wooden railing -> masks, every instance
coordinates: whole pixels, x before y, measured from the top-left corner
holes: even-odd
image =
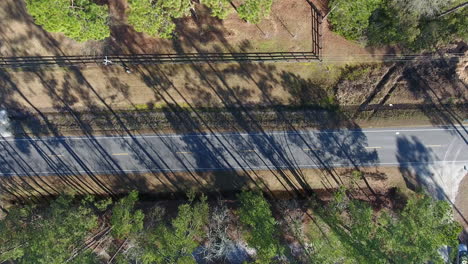
[[[92,64],[117,65],[131,65],[154,64],[176,64],[199,63],[204,63],[208,62],[212,63],[223,62],[262,62],[275,61],[298,62],[319,60],[317,54],[313,52],[264,52],[260,53],[195,53],[173,54],[146,54],[87,56],[37,56],[15,57],[0,57],[0,68],[23,67],[56,66],[80,66]]]

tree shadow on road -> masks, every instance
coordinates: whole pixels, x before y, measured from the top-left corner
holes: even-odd
[[[368,150],[366,137],[359,127],[343,113],[335,103],[332,95],[317,81],[303,78],[296,73],[279,69],[273,64],[251,63],[233,63],[228,65],[210,64],[194,64],[182,67],[141,66],[132,68],[133,76],[144,81],[153,92],[153,98],[164,105],[161,109],[140,111],[122,111],[113,106],[121,98],[137,109],[137,103],[133,103],[129,84],[116,77],[123,70],[118,67],[110,67],[102,71],[103,77],[109,79],[104,88],[112,92],[107,94],[93,84],[80,68],[67,68],[59,79],[51,72],[38,69],[24,75],[41,83],[44,88],[37,93],[45,93],[52,102],[53,111],[59,113],[77,133],[89,138],[89,147],[101,166],[101,170],[118,175],[123,182],[131,186],[121,165],[95,137],[97,132],[128,135],[131,140],[118,142],[123,150],[127,150],[146,171],[162,173],[154,177],[164,176],[173,190],[182,190],[177,186],[184,186],[184,181],[168,168],[167,156],[158,149],[151,149],[144,139],[136,137],[143,126],[146,133],[162,135],[169,131],[182,134],[229,131],[239,136],[219,139],[183,137],[184,150],[178,150],[166,143],[164,149],[180,164],[182,169],[190,171],[193,182],[197,182],[196,168],[215,168],[233,171],[236,177],[244,177],[259,168],[269,171],[286,190],[305,197],[313,191],[303,170],[310,168],[319,168],[328,187],[343,184],[339,174],[334,170],[334,166],[349,167],[358,170],[360,166],[374,166],[379,162],[375,150]],[[36,136],[44,135],[61,136],[63,127],[57,126],[61,119],[51,119],[52,114],[44,113],[23,95],[23,99],[29,108],[35,111],[36,122],[23,122],[28,125],[37,125],[39,129],[28,129]],[[81,170],[91,173],[72,148],[65,146],[76,162],[80,163]],[[296,160],[294,150],[299,148],[308,155],[309,160]],[[179,152],[204,153],[189,162]],[[10,84],[12,93],[21,94],[22,89],[15,88],[14,80]],[[284,137],[272,136],[271,130],[284,131]],[[319,133],[307,134],[302,131],[311,128],[317,129]],[[282,145],[283,139],[295,143],[290,146]],[[61,169],[67,165],[59,161],[55,166]],[[244,133],[256,133],[256,136],[242,137]],[[183,82],[174,79],[184,79],[186,87],[181,87]],[[229,164],[226,157],[235,160]],[[257,182],[259,177],[248,181]],[[375,194],[368,182],[367,187]],[[48,153],[52,150],[45,150],[41,153]],[[206,183],[198,182],[201,187]],[[24,155],[29,153],[23,149]],[[328,131],[340,128],[334,132]]]
[[[419,71],[422,70],[428,70],[427,67],[422,69],[414,67],[407,67],[403,73],[403,75],[408,82],[410,90],[415,96],[423,97],[424,103],[420,110],[430,119],[431,123],[438,125],[445,125],[462,138],[468,146],[468,131],[463,122],[464,117],[468,111],[468,105],[463,103],[455,107],[444,100],[447,98],[451,98],[451,95],[445,95],[444,91],[436,90],[431,86],[433,85],[423,78],[428,74],[421,75]],[[456,90],[459,91],[456,96],[464,99],[465,103],[467,99],[462,91],[468,89],[468,87],[459,80],[457,81],[453,81],[449,84]],[[453,76],[447,78],[450,80],[454,80]],[[450,71],[453,75],[454,70]]]
[[[448,182],[449,186],[448,187],[446,181],[454,175],[441,175],[437,170],[442,168],[442,173],[455,173],[452,171],[448,172],[443,169],[443,166],[451,166],[446,161],[441,161],[431,149],[427,147],[415,136],[409,138],[405,136],[399,136],[397,139],[397,158],[400,167],[400,171],[403,176],[406,183],[407,187],[415,191],[425,191],[437,199],[446,200],[451,203],[454,209],[461,217],[466,224],[468,224],[467,217],[463,215],[453,202],[454,197],[450,197],[447,191],[454,191],[449,188],[458,188],[458,186],[451,186],[453,182]]]

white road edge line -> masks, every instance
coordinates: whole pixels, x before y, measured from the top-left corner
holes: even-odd
[[[149,138],[170,138],[193,137],[210,137],[233,136],[247,136],[278,135],[293,135],[328,134],[333,134],[345,132],[372,133],[405,132],[418,132],[441,131],[452,131],[457,129],[451,128],[429,128],[427,129],[406,129],[384,130],[352,130],[330,131],[319,131],[315,130],[294,132],[285,132],[275,131],[263,133],[211,133],[189,134],[184,134],[176,135],[178,134],[158,135],[146,135],[124,136],[105,136],[83,137],[55,137],[33,138],[22,138],[14,139],[16,138],[1,139],[0,142],[25,141],[36,141],[59,140],[78,140],[101,139],[116,139]]]

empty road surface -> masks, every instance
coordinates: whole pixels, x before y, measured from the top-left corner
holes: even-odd
[[[256,170],[282,168],[293,168],[348,167],[356,165],[369,166],[377,165],[386,166],[404,166],[413,167],[440,164],[450,164],[457,167],[468,166],[467,132],[461,127],[452,128],[421,127],[417,128],[368,129],[364,130],[310,131],[253,133],[227,133],[180,135],[99,136],[93,137],[35,138],[22,139],[4,138],[0,140],[0,176],[25,175],[49,175],[135,173],[171,171],[200,171],[241,169]]]

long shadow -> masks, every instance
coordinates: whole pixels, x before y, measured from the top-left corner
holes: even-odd
[[[300,127],[289,119],[290,113],[283,108],[274,108],[276,125],[282,129],[283,135],[275,136],[244,102],[243,88],[230,84],[227,76],[239,75],[250,80],[261,92],[262,103],[271,106],[277,104],[277,100],[271,96],[272,85],[290,86],[299,83],[299,89],[291,92],[297,98],[304,96],[305,100],[320,101],[327,95],[311,82],[291,73],[284,72],[280,81],[275,81],[273,74],[275,67],[271,66],[244,65],[234,66],[223,72],[212,64],[205,68],[193,64],[192,68],[196,71],[203,82],[223,104],[232,118],[232,131],[239,136],[233,139],[226,134],[213,138],[204,135],[195,139],[189,135],[180,136],[184,149],[171,146],[171,141],[164,142],[166,151],[152,147],[127,127],[126,119],[109,105],[78,69],[70,69],[70,77],[80,80],[78,89],[81,99],[86,100],[90,110],[98,111],[89,98],[92,94],[102,104],[109,117],[108,124],[112,123],[111,119],[117,121],[115,131],[129,136],[129,140],[121,143],[123,149],[128,150],[144,167],[163,172],[155,177],[166,177],[176,191],[184,192],[186,189],[176,176],[176,171],[167,169],[172,167],[167,163],[170,153],[195,178],[200,176],[196,173],[191,173],[190,169],[203,167],[220,168],[227,171],[234,171],[237,177],[247,177],[252,174],[256,175],[256,167],[263,166],[281,183],[286,190],[292,190],[292,194],[302,197],[312,196],[314,191],[306,181],[301,162],[295,158],[295,149],[307,148],[312,161],[316,166],[323,169],[324,178],[335,177],[335,185],[342,183],[334,169],[336,163],[357,168],[364,164],[371,165],[377,161],[376,153],[365,151],[366,139],[361,130],[340,113],[327,108],[332,106],[321,105],[320,111],[310,111],[308,116],[302,118],[315,126]],[[179,133],[190,133],[219,132],[217,127],[204,118],[202,111],[196,108],[159,68],[146,68],[144,72],[139,73],[149,86],[153,87],[156,95],[163,100],[168,106],[163,112],[173,129]],[[55,92],[56,87],[52,86],[47,88],[50,97],[57,101],[63,113],[70,113],[89,141],[87,147],[101,157],[105,166],[114,171],[118,177],[128,177],[125,173],[120,174],[119,164],[111,157],[108,150],[94,136],[93,126],[81,118],[79,113],[69,106],[74,99],[67,97],[67,92],[60,94]],[[62,147],[78,162],[82,159],[81,154],[77,152],[67,143]],[[181,107],[168,91],[168,84],[189,107]],[[183,151],[195,153],[193,160],[186,160],[175,152]],[[302,128],[314,127],[319,130],[314,136],[304,135]],[[248,179],[262,189],[261,176]],[[347,126],[349,129],[332,133],[328,130],[336,127]],[[287,139],[295,144],[283,146],[282,141]],[[40,152],[49,153],[50,149],[46,148]],[[51,134],[60,136],[60,130]],[[47,124],[47,116],[43,114],[43,119]],[[87,168],[86,159],[81,166]],[[330,124],[331,120],[343,122]],[[315,90],[320,96],[313,97],[317,94],[309,90]],[[256,72],[258,76],[253,76],[250,72]],[[331,118],[325,122],[324,118]]]
[[[261,133],[261,137],[257,137],[257,139],[252,142],[260,152],[262,156],[267,158],[269,162],[274,166],[275,171],[277,171],[282,179],[299,194],[298,189],[284,172],[283,168],[288,168],[296,178],[297,181],[306,192],[311,190],[310,189],[307,184],[303,181],[295,167],[285,156],[285,152],[276,141],[275,139],[268,134],[243,105],[242,100],[236,96],[234,89],[232,89],[225,79],[214,67],[210,65],[210,69],[215,73],[217,78],[221,81],[222,85],[229,92],[221,94],[217,91],[222,91],[224,88],[213,86],[213,82],[204,77],[204,79],[213,89],[214,93],[218,95],[226,107],[231,105],[235,105],[238,107],[237,111],[232,113],[237,122],[245,132],[249,132],[256,131]],[[201,69],[197,69],[201,76],[206,76],[210,73],[205,72],[201,72]]]
[[[8,75],[2,73],[2,79],[7,82],[8,85],[14,89],[16,93],[20,95],[29,105],[30,107],[34,109],[51,133],[53,135],[56,137],[60,137],[62,136],[58,130],[54,125],[53,122],[49,121],[48,117],[44,114],[30,102],[16,86],[12,80],[11,80]],[[32,145],[37,149],[39,154],[47,163],[51,165],[51,168],[57,172],[59,176],[63,173],[67,174],[67,170],[63,171],[64,168],[68,168],[68,164],[61,162],[56,164],[46,155],[47,151],[43,151],[37,148],[37,145],[31,144],[29,143],[35,141],[30,141],[26,144],[22,144],[19,142],[25,142],[24,141],[16,141],[17,146],[16,149],[19,149],[23,155],[30,153],[29,149]],[[77,153],[64,141],[59,140],[61,146],[65,148],[68,152],[79,165],[93,180],[96,184],[102,188],[108,193],[112,195],[113,192],[109,189],[108,189],[104,183],[100,181],[92,171]],[[56,142],[52,142],[52,145],[49,141],[48,145],[52,147],[60,145]],[[38,180],[43,184],[47,185],[46,181],[40,179],[42,178],[38,176]],[[62,168],[61,170],[59,171],[55,170],[58,167]],[[34,169],[30,167],[30,171],[34,171]],[[86,133],[86,130],[82,131]],[[26,141],[29,138],[25,138]]]
[[[424,145],[418,138],[414,136],[410,138],[404,136],[397,138],[397,145],[398,149],[397,156],[400,171],[403,176],[406,183],[409,188],[416,191],[422,189],[426,190],[430,194],[436,198],[446,200],[451,203],[453,208],[461,217],[466,224],[468,224],[468,220],[455,205],[444,188],[450,188],[453,186],[441,186],[436,177],[436,172],[437,166],[448,166],[444,164],[438,165],[435,162],[440,160],[432,150]]]
[[[253,144],[262,156],[267,157],[268,163],[276,164],[275,173],[281,172],[286,167],[292,170],[295,178],[302,185],[301,189],[307,189],[307,185],[304,182],[302,173],[296,167],[293,154],[292,158],[285,155],[285,149],[280,149],[274,139],[269,136],[262,127],[258,120],[250,114],[250,111],[243,106],[242,98],[237,98],[238,87],[231,87],[224,78],[222,73],[218,73],[216,69],[211,65],[208,71],[193,64],[192,68],[196,70],[206,85],[212,89],[214,94],[216,94],[230,111],[236,122],[236,127],[240,127],[245,132],[260,131],[262,134],[262,142],[254,142]],[[349,162],[355,166],[361,163],[368,165],[375,163],[376,159],[375,152],[365,157],[366,152],[363,145],[360,150],[359,148],[347,149],[343,145],[356,144],[360,141],[365,140],[365,137],[356,136],[353,140],[344,143],[340,141],[335,137],[335,145],[339,143],[340,147],[345,150],[341,156],[342,159],[349,158],[354,155],[358,162]],[[240,74],[252,79],[247,72],[251,71],[260,71],[253,68],[245,70],[237,70],[233,67],[229,70],[229,74]],[[268,84],[257,84],[262,87],[263,95],[264,100],[268,100],[271,105],[275,101],[269,100],[268,90]],[[292,185],[288,176],[282,174],[281,178],[288,184]],[[279,123],[287,124],[284,117]],[[174,125],[179,125],[181,121],[176,121]],[[267,79],[271,76],[266,75],[263,79]],[[161,73],[153,72],[153,76]],[[353,133],[359,134],[358,129]],[[249,157],[248,153],[242,156]],[[270,66],[269,73],[273,70]],[[288,128],[293,128],[290,123]],[[158,98],[163,97],[159,93]],[[233,109],[232,105],[238,106]],[[321,154],[315,153],[316,157]],[[199,148],[194,145],[194,149]],[[324,142],[325,145],[330,142]],[[278,115],[281,116],[281,111]],[[192,117],[185,117],[189,119]],[[238,66],[243,67],[244,65]]]
[[[149,153],[145,147],[133,134],[126,126],[122,119],[119,116],[105,101],[86,79],[80,71],[76,70],[72,72],[82,83],[84,85],[94,94],[105,107],[106,110],[116,119],[119,126],[131,139],[132,144],[138,147],[139,151],[143,154],[145,158],[150,160],[152,165],[157,167],[157,171],[161,172],[170,183],[180,192],[184,192],[184,190],[179,188],[179,184],[165,171],[169,171],[172,175],[174,173],[170,168],[164,158],[162,153],[154,153],[157,159],[156,159]]]
[[[162,83],[169,85],[176,89],[165,74],[162,72],[146,71],[145,73],[141,72],[148,86],[153,87],[155,92],[169,107],[163,111],[166,117],[174,130],[180,133],[198,133],[202,135],[201,140],[193,140],[190,135],[181,137],[189,151],[186,153],[195,153],[195,159],[196,163],[191,166],[192,169],[203,167],[206,163],[205,156],[197,153],[208,152],[209,160],[208,167],[215,168],[222,168],[233,172],[233,177],[239,179],[241,183],[246,183],[240,179],[240,175],[232,168],[234,165],[229,163],[224,156],[226,151],[228,156],[234,158],[234,162],[242,169],[245,175],[249,175],[246,170],[242,167],[242,156],[239,160],[232,151],[232,147],[226,147],[220,137],[214,137],[212,141],[205,135],[201,127],[208,128],[209,132],[214,132],[206,122],[200,115],[197,110],[188,103],[190,110],[183,110],[170,95],[161,93],[167,88],[158,89]],[[218,177],[214,178],[214,187],[220,188],[225,181],[217,182]],[[164,79],[156,79],[151,76],[164,76]],[[221,148],[216,146],[215,144],[220,144]],[[250,178],[252,182],[256,183],[256,181]],[[195,113],[195,118],[191,115]],[[235,143],[241,143],[239,141]]]
[[[247,148],[257,150],[250,153],[233,153],[228,155],[237,159],[236,164],[227,164],[221,152],[206,137],[202,142],[189,137],[184,138],[191,152],[200,151],[206,153],[206,157],[197,157],[194,163],[186,165],[180,157],[176,157],[185,168],[202,167],[244,167],[247,163],[259,166],[258,161],[266,168],[270,169],[283,185],[300,193],[304,190],[311,190],[300,167],[300,161],[296,160],[291,146],[281,147],[280,139],[269,134],[261,122],[243,102],[242,93],[243,88],[231,86],[225,76],[240,75],[252,81],[261,90],[261,100],[268,105],[277,105],[276,99],[270,96],[271,87],[278,84],[273,75],[275,70],[274,66],[250,65],[240,64],[237,68],[233,66],[221,71],[213,65],[204,68],[194,64],[192,68],[197,71],[202,80],[223,103],[235,122],[239,132],[249,132],[256,131],[260,136],[251,137],[246,141],[240,137],[236,142],[218,141],[219,144],[242,145]],[[300,133],[295,124],[288,121],[288,117],[281,108],[276,111],[276,123],[290,132],[295,132],[295,140],[304,142],[301,146],[309,148],[317,166],[326,168],[337,184],[342,183],[333,171],[332,161],[352,160],[345,165],[357,166],[364,162],[370,162],[374,159],[371,155],[365,158],[366,152],[362,149],[348,147],[365,141],[365,137],[353,135],[349,137],[348,141],[342,140],[345,136],[340,135],[329,138],[318,138],[319,143],[324,146],[332,143],[343,150],[338,153],[334,153],[323,161],[323,152],[313,151],[315,147]],[[131,130],[126,127],[126,123],[99,94],[84,77],[78,69],[70,69],[70,74],[65,77],[80,80],[78,91],[81,100],[85,101],[89,109],[96,111],[100,110],[93,106],[90,96],[97,97],[119,127],[118,131],[131,135],[134,147],[129,148],[138,157],[145,156],[152,161],[146,164],[146,158],[139,158],[140,162],[150,169],[153,164],[164,163],[164,158],[155,150],[148,152],[138,139],[134,138]],[[62,89],[62,94],[57,94],[54,84],[38,75],[45,85],[50,97],[57,101],[57,109],[70,113],[89,139],[89,147],[95,149],[96,155],[102,156],[102,164],[119,176],[122,170],[101,144],[93,138],[92,127],[80,118],[80,114],[68,106],[78,99],[71,97],[71,92]],[[191,108],[190,112],[184,112],[169,95],[160,93],[159,98],[165,97],[166,103],[173,108],[164,113],[168,119],[173,120],[171,127],[176,128],[181,122],[184,129],[178,131],[200,132],[210,126],[195,107],[189,104],[188,99],[184,99]],[[309,100],[314,101],[323,99],[325,94],[306,81],[295,91],[290,92],[297,98],[306,98],[299,103]],[[283,73],[283,87],[298,82],[299,77],[288,73]],[[77,162],[80,162],[79,154],[74,153],[72,148],[65,146]],[[145,77],[148,78],[163,74],[162,72],[151,72]],[[163,164],[155,166],[162,170],[168,166]],[[315,98],[315,93],[309,90],[316,90],[320,95]],[[55,130],[51,134],[60,136],[59,132]],[[86,164],[82,162],[81,166],[87,171]],[[74,85],[73,83],[65,82],[64,86]],[[47,117],[43,114],[42,119],[47,123]],[[152,156],[159,156],[157,160],[151,160]],[[156,84],[161,78],[150,81]],[[169,77],[166,76],[166,83],[170,83]],[[256,72],[258,76],[252,76],[251,72]],[[178,92],[180,97],[185,97],[182,93]],[[229,147],[223,146],[222,152]],[[47,125],[53,129],[53,123]],[[113,123],[109,117],[108,124]],[[265,81],[257,81],[258,77]],[[172,89],[178,90],[173,84]],[[320,130],[326,129],[325,124]],[[43,153],[50,153],[44,149]],[[193,113],[198,118],[193,118]],[[356,129],[355,134],[360,134]],[[166,88],[156,90],[162,91]]]
[[[170,112],[166,113],[171,116],[173,115],[178,116],[178,120],[174,119],[173,127],[179,127],[185,122],[186,126],[182,125],[185,133],[190,132],[200,132],[199,127],[199,121],[194,120],[190,117],[189,112],[178,109],[174,109]],[[223,146],[223,150],[227,152],[229,156],[234,158],[236,163],[243,169],[242,165],[245,166],[245,164],[239,164],[240,160],[236,157],[235,153],[232,153],[230,148]],[[196,144],[196,145],[190,144],[194,142],[186,142],[187,144],[192,145],[192,150],[198,150],[200,145]],[[224,158],[223,160],[225,168],[226,170],[233,166],[228,164]],[[218,144],[226,144],[223,142],[217,137],[213,140]],[[214,149],[215,153],[217,148],[212,146],[212,143],[208,143],[208,145],[211,145],[210,149]],[[192,106],[192,113],[198,114],[197,112]],[[240,157],[243,161],[245,159],[245,155]],[[242,144],[241,141],[236,141],[235,144],[239,143]],[[159,96],[164,97],[163,94]],[[174,100],[171,98],[169,99],[172,101]],[[219,152],[215,154],[220,154]]]
[[[468,146],[468,130],[463,124],[463,117],[458,114],[445,104],[440,96],[423,77],[419,74],[418,69],[410,67],[403,72],[406,79],[408,80],[411,92],[418,96],[422,96],[426,105],[432,106],[432,107],[425,108],[420,109],[427,114],[425,115],[430,118],[431,122],[437,124],[445,124],[458,134]],[[463,114],[463,108],[466,115],[467,109],[465,104],[462,109]]]

